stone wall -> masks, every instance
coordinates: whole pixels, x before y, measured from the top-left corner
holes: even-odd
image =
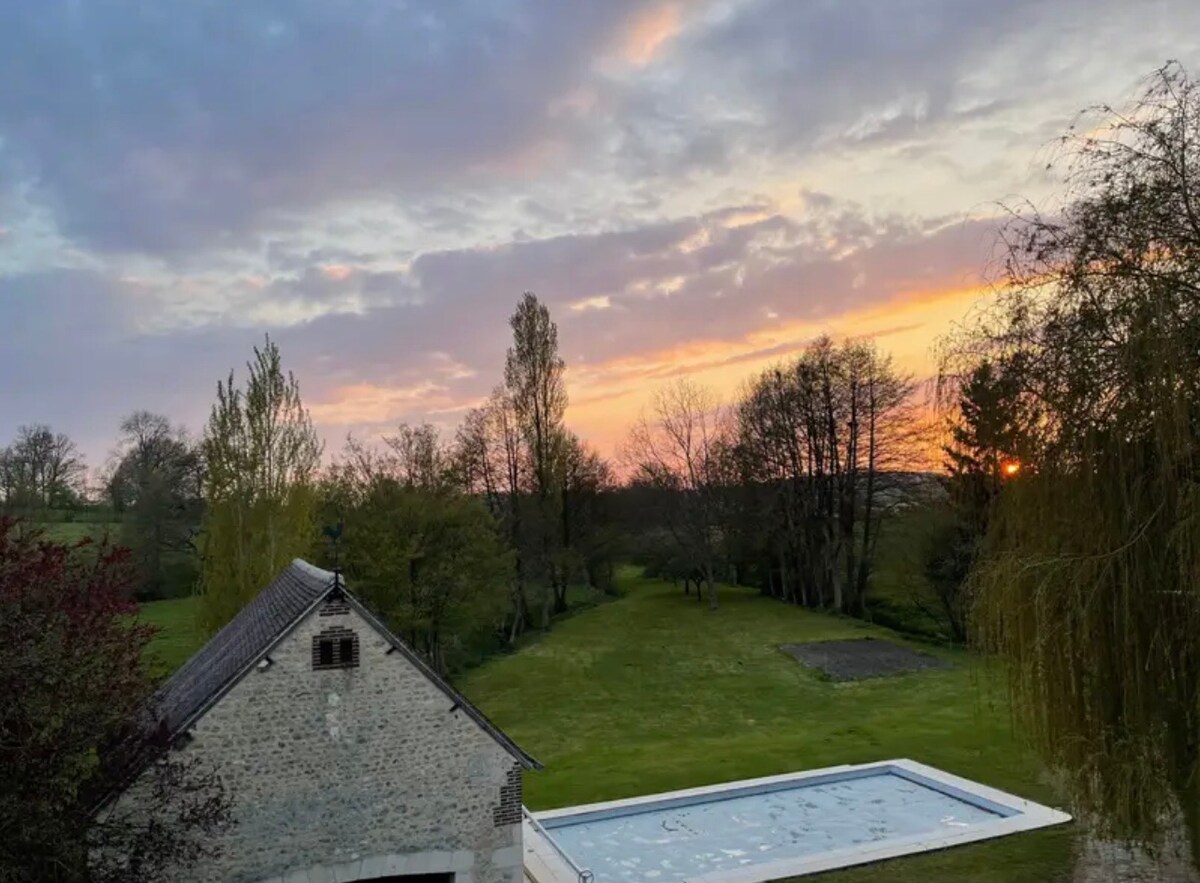
[[[235,803],[236,825],[219,840],[220,858],[174,877],[180,883],[259,883],[263,881],[342,881],[405,873],[455,872],[455,883],[518,883],[523,878],[520,815],[520,770],[514,759],[434,685],[355,612],[343,606],[332,615],[313,613],[270,653],[270,664],[253,669],[198,721],[183,753],[215,765]],[[350,629],[358,636],[357,667],[314,670],[314,637],[331,628]],[[139,782],[121,800],[136,802]]]

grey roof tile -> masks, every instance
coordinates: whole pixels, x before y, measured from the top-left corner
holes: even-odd
[[[155,715],[165,726],[169,736],[177,735],[248,666],[332,587],[334,575],[297,559],[262,591],[159,688],[152,701]]]
[[[158,689],[151,702],[151,710],[156,726],[167,739],[173,739],[184,731],[256,662],[307,612],[334,588],[334,574],[297,559],[260,593]],[[453,709],[460,709],[527,768],[540,770],[541,764],[518,746],[391,631],[347,590],[344,594],[362,616],[453,702]]]

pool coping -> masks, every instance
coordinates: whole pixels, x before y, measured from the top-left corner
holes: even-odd
[[[835,781],[887,772],[893,773],[1000,816],[996,820],[973,825],[958,831],[890,838],[873,845],[867,844],[686,878],[686,883],[761,883],[933,851],[1069,822],[1073,818],[1067,813],[909,759],[897,759],[860,764],[845,764],[831,767],[737,781],[532,813],[532,817],[553,837],[554,821],[570,818],[577,822],[628,813],[628,809],[671,802],[681,805],[691,802],[709,802],[727,792],[730,797],[786,789],[802,783],[818,784],[823,779]]]

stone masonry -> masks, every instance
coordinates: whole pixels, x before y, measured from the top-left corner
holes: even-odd
[[[520,769],[510,754],[415,667],[352,608],[343,605],[305,617],[269,654],[270,663],[254,667],[197,721],[182,752],[214,766],[235,802],[235,826],[220,838],[218,858],[172,878],[179,883],[309,883],[358,880],[390,875],[453,872],[455,883],[520,883],[522,876]],[[314,670],[313,639],[333,627],[351,630],[357,638],[358,667]],[[120,798],[123,808],[136,799],[142,778]]]

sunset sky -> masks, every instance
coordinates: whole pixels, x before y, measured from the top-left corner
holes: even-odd
[[[220,378],[243,363],[266,331],[278,341],[331,452],[349,431],[371,437],[403,421],[430,421],[448,430],[500,380],[511,311],[525,289],[538,293],[558,321],[571,401],[567,424],[610,454],[654,387],[685,373],[730,394],[753,372],[795,351],[820,332],[876,336],[905,369],[928,376],[931,342],[978,299],[992,247],[997,201],[1045,200],[1055,189],[1046,165],[1054,140],[1085,104],[1128,99],[1141,78],[1171,57],[1200,74],[1200,4],[1192,0],[750,0],[679,2],[628,0],[262,0],[176,3],[0,0],[0,445],[23,423],[46,422],[78,439],[93,465],[104,459],[122,416],[137,407],[163,412],[199,432]]]

